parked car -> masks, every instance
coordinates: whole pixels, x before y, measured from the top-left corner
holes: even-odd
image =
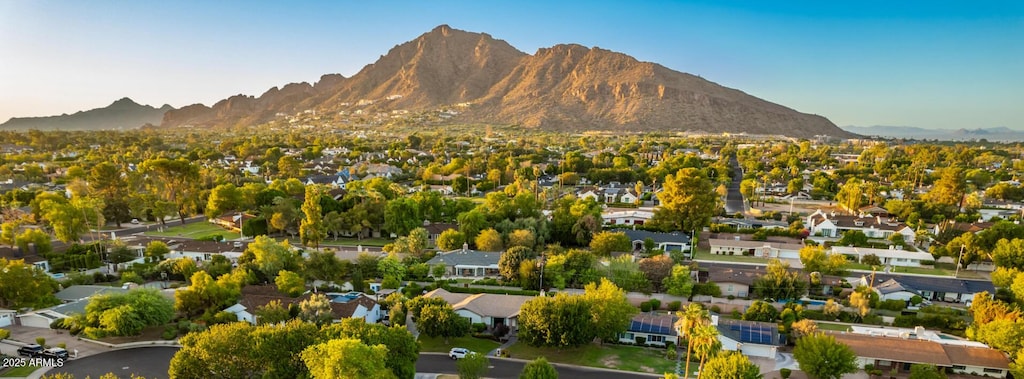
[[[31,344],[26,346],[20,347],[17,351],[19,356],[28,357],[36,357],[40,356],[43,352],[44,348],[37,344]]]
[[[455,347],[457,348],[452,348],[449,352],[449,354],[450,358],[454,360],[458,359],[465,358],[465,356],[472,353],[472,352],[467,349],[463,348],[461,348]]]
[[[66,349],[58,347],[50,348],[42,351],[41,356],[44,358],[48,358],[67,359],[69,355]]]

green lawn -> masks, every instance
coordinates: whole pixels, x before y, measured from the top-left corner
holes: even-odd
[[[26,377],[33,372],[41,367],[35,366],[25,366],[23,367],[15,367],[7,369],[0,371],[0,377],[10,377],[17,378]]]
[[[329,237],[321,242],[321,246],[368,246],[381,247],[389,243],[394,242],[394,240],[379,238],[365,238],[361,239],[342,237],[335,240]],[[293,242],[299,242],[301,247],[301,241],[295,238]]]
[[[724,262],[739,262],[754,263],[767,264],[769,260],[760,257],[737,255],[712,255],[708,250],[698,249],[695,250],[695,260],[721,261]]]
[[[499,347],[501,343],[487,339],[483,339],[467,336],[456,338],[450,338],[448,344],[445,344],[444,339],[440,337],[432,338],[421,334],[419,340],[421,347],[421,351],[426,352],[443,352],[447,353],[452,347],[462,347],[478,353],[485,354]]]
[[[675,361],[666,359],[664,349],[608,344],[602,345],[590,344],[575,348],[567,348],[561,349],[532,347],[524,343],[520,342],[511,346],[508,350],[512,358],[530,360],[543,356],[551,362],[623,370],[628,371],[661,374],[667,372],[675,372],[676,365]],[[691,364],[691,369],[695,369],[695,364]]]
[[[193,239],[197,239],[208,238],[212,236],[219,235],[227,240],[240,238],[239,233],[229,231],[219,226],[206,222],[197,222],[191,224],[172,226],[163,230],[163,232],[155,231],[148,231],[144,235],[167,237],[181,237]]]

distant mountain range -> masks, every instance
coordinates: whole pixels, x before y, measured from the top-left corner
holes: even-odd
[[[850,126],[845,126],[841,129],[864,136],[875,136],[887,138],[900,138],[905,139],[957,141],[974,141],[983,139],[995,142],[1005,142],[1024,141],[1024,131],[1013,130],[1005,127],[970,129],[927,129],[915,127],[897,126],[872,126],[868,127]]]
[[[810,138],[817,135],[856,137],[821,116],[803,113],[697,77],[615,52],[572,44],[562,44],[527,54],[487,34],[460,31],[443,24],[413,40],[392,48],[387,54],[349,78],[336,74],[323,75],[316,84],[296,83],[270,89],[258,97],[235,95],[211,105],[195,104],[176,109],[166,106],[158,109],[139,105],[125,97],[108,107],[62,116],[11,119],[0,127],[20,129],[133,129],[149,122],[164,127],[194,126],[203,127],[254,126],[280,117],[308,111],[327,123],[346,122],[349,118],[443,110],[449,123],[518,125],[522,127],[556,131],[603,130],[629,132],[649,131],[768,134]]]
[[[398,110],[417,111],[459,106],[457,116],[450,122],[518,125],[546,130],[691,131],[772,134],[802,137],[825,135],[840,137],[853,137],[822,116],[802,113],[711,82],[696,76],[676,71],[612,51],[569,44],[540,49],[532,56],[486,34],[461,31],[442,25],[415,39],[392,48],[388,53],[353,76],[325,75],[316,84],[301,83],[272,88],[258,97],[239,95],[222,100],[210,107],[198,103],[167,112],[162,122],[163,127],[255,125],[272,119],[279,113],[292,114],[309,110],[324,114],[373,114]]]
[[[160,123],[165,113],[175,108],[168,105],[157,108],[147,105],[141,105],[126,97],[112,103],[107,107],[56,116],[12,118],[0,125],[0,129],[13,130],[96,130],[119,129],[135,129],[148,124],[156,125]]]

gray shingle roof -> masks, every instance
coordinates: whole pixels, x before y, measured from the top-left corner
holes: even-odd
[[[430,265],[442,264],[446,266],[457,266],[461,265],[470,266],[497,266],[502,252],[484,252],[472,250],[461,250],[461,249],[444,253],[440,253],[427,262]]]
[[[116,287],[93,285],[73,285],[56,293],[55,296],[62,301],[67,302],[74,301],[105,293],[123,293],[129,291],[120,287]]]
[[[690,237],[682,232],[662,233],[639,230],[626,229],[622,231],[629,237],[631,241],[642,241],[649,237],[656,243],[663,243],[668,242],[683,243],[690,244]]]

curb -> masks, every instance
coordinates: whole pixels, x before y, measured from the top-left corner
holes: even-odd
[[[664,374],[647,373],[606,368],[589,366],[585,366],[559,363],[550,361],[548,362],[554,366],[571,367],[573,368],[614,373],[628,373],[634,375],[640,375],[649,376],[655,378],[660,378],[664,376]],[[496,359],[516,362],[520,362],[525,364],[531,362],[531,360],[520,359],[516,358],[503,358],[491,356],[485,356],[489,359]],[[421,352],[420,355],[438,355],[447,357],[447,353],[429,352]]]

